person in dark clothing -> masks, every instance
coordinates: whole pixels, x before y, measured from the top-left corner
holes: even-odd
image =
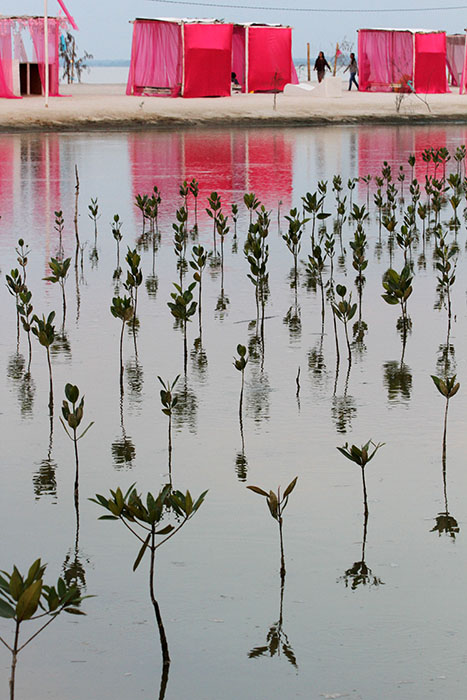
[[[354,53],[350,53],[350,60],[349,64],[344,71],[345,73],[348,69],[350,74],[348,91],[350,91],[353,83],[354,83],[358,91],[359,88],[358,83],[356,79],[356,75],[358,74],[358,65]]]
[[[321,50],[315,62],[314,68],[317,72],[318,81],[319,83],[323,80],[325,73],[326,66],[331,72],[331,68],[325,58],[324,54]]]

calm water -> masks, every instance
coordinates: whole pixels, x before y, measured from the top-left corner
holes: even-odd
[[[183,342],[166,306],[177,275],[171,228],[183,178],[200,181],[200,243],[211,248],[212,222],[204,213],[207,194],[217,189],[228,214],[231,202],[239,203],[238,252],[233,252],[232,228],[226,239],[223,298],[218,270],[207,268],[204,279],[202,350],[194,345],[199,325],[190,323],[188,375],[179,381],[182,408],[175,417],[173,468],[175,486],[197,493],[210,489],[201,511],[157,556],[157,589],[172,659],[166,698],[172,700],[319,698],[412,699],[465,697],[467,626],[465,591],[467,576],[465,434],[467,371],[464,347],[467,328],[465,226],[461,228],[457,279],[453,289],[452,366],[462,386],[449,408],[447,467],[448,511],[457,522],[455,537],[435,530],[438,514],[445,511],[441,458],[444,402],[429,377],[440,372],[440,348],[446,340],[446,311],[438,310],[432,239],[426,244],[426,267],[421,266],[422,240],[413,252],[415,276],[409,311],[413,324],[401,368],[401,341],[396,329],[398,311],[381,300],[381,277],[390,264],[385,232],[379,247],[376,211],[371,207],[362,312],[369,331],[355,349],[349,375],[341,327],[341,360],[337,381],[334,338],[329,307],[321,337],[320,295],[309,288],[302,264],[296,304],[289,280],[293,260],[278,232],[277,207],[281,200],[281,228],[286,228],[284,214],[321,180],[341,173],[348,202],[347,178],[379,173],[382,160],[404,165],[409,180],[408,154],[417,153],[416,176],[424,180],[423,148],[465,144],[465,128],[350,128],[0,136],[0,263],[3,276],[16,266],[15,242],[22,236],[31,247],[27,275],[37,314],[57,310],[57,331],[62,323],[60,289],[44,281],[48,259],[58,251],[53,211],[63,209],[65,255],[74,257],[74,165],[78,166],[80,182],[79,231],[85,249],[76,287],[74,270],[66,284],[68,304],[65,332],[53,354],[56,411],[51,434],[47,408],[48,376],[44,349],[34,340],[30,383],[17,355],[14,301],[2,284],[0,352],[2,494],[1,499],[2,569],[25,568],[39,555],[48,563],[47,581],[74,567],[92,598],[83,604],[87,617],[62,616],[19,656],[17,698],[72,699],[158,698],[161,666],[159,641],[147,592],[146,565],[131,573],[137,545],[120,523],[98,522],[99,508],[86,499],[120,485],[158,492],[167,473],[167,421],[160,409],[158,375],[170,380],[183,371]],[[124,334],[125,393],[121,412],[118,357],[119,323],[108,311],[115,288],[116,247],[109,226],[115,212],[123,219],[121,256],[141,238],[141,216],[132,202],[157,184],[162,193],[161,240],[154,258],[151,240],[140,247],[144,280],[138,303],[137,360],[131,334]],[[240,376],[231,364],[238,343],[250,343],[256,302],[242,248],[249,219],[241,198],[252,190],[272,212],[269,246],[270,295],[266,311],[264,367],[252,358],[247,366],[244,409],[244,462],[238,419]],[[96,422],[81,443],[81,526],[76,550],[72,446],[57,419],[65,382],[75,382],[86,395],[85,418]],[[274,489],[296,476],[300,477],[283,518],[287,567],[280,648],[270,647],[271,629],[280,618],[279,546],[277,528],[262,498],[244,488],[248,483]],[[367,469],[369,508],[364,559],[378,585],[353,585],[349,569],[362,560],[363,514],[360,471],[335,450],[347,441],[362,444],[371,438],[385,443]],[[349,243],[354,227],[344,223],[345,261],[335,269],[336,280],[356,292]],[[88,203],[98,196],[100,211],[96,251]],[[9,668],[8,652],[0,653],[0,685],[6,697]],[[354,191],[354,202],[366,203],[366,186],[360,182]],[[299,257],[306,260],[310,251],[309,228]],[[401,270],[404,256],[396,245],[393,266]],[[329,185],[325,209],[334,213],[334,196]],[[1,620],[0,633],[11,640],[11,625]],[[19,353],[27,359],[27,343],[23,334]],[[301,390],[297,401],[296,378],[299,367]]]

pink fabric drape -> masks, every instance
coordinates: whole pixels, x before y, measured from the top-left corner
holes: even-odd
[[[231,92],[232,46],[233,24],[196,24],[184,24],[185,70],[183,92],[183,97],[229,96]]]
[[[135,20],[134,25],[131,58],[126,95],[141,95],[146,87],[175,89],[181,85],[182,75],[182,52],[181,29],[180,24],[173,22],[166,22]]]
[[[16,97],[13,92],[12,52],[11,29],[11,20],[0,20],[0,97],[8,98],[12,99]]]
[[[291,27],[260,27],[250,26],[248,32],[248,91],[265,91],[282,90],[286,84],[292,82],[291,57]]]
[[[242,88],[243,93],[245,90],[245,80],[246,76],[245,69],[245,27],[243,26],[234,25],[232,39],[232,72],[236,72],[236,77]]]
[[[461,77],[463,68],[465,49],[465,35],[446,35],[446,58],[448,70],[451,78],[451,84],[454,86],[459,87],[461,83]]]
[[[384,92],[391,92],[395,89],[399,89],[399,85],[406,85],[407,80],[413,80],[413,33],[405,31],[364,30],[359,30],[358,47],[359,83],[361,91]]]
[[[59,96],[59,21],[50,17],[48,20],[48,29],[49,93],[50,96]],[[38,63],[40,77],[43,90],[45,89],[45,53],[44,30],[44,19],[28,19],[28,24],[33,44],[35,61]]]
[[[446,68],[446,34],[443,32],[435,33],[415,33],[415,91],[427,94],[441,94],[449,91],[447,83]]]

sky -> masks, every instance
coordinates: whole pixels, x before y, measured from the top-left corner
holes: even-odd
[[[467,26],[467,0],[462,9],[446,9],[450,7],[462,8],[462,0],[395,0],[321,0],[315,3],[308,0],[221,0],[226,7],[166,3],[159,0],[64,0],[79,28],[76,39],[80,54],[86,50],[97,59],[129,59],[131,50],[132,18],[139,17],[212,17],[229,21],[264,22],[287,24],[293,27],[293,57],[305,58],[307,41],[311,46],[311,54],[314,58],[322,49],[329,58],[334,54],[336,41],[341,43],[345,40],[353,45],[353,49],[357,49],[357,28],[380,27],[441,29],[451,33],[462,33]],[[1,0],[1,14],[25,14],[44,15],[44,0]],[[48,0],[49,15],[59,14],[59,5],[57,0]],[[312,12],[295,12],[292,8],[317,8]],[[271,9],[249,9],[253,6],[275,8],[289,8],[275,11]],[[427,10],[441,6],[442,11]],[[236,10],[235,4],[245,6]],[[406,12],[403,8],[409,8],[414,11]],[[384,12],[389,8],[397,11]]]

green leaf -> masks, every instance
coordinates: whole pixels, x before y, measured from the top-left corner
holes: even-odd
[[[297,475],[287,487],[284,492],[283,497],[284,498],[285,498],[290,495],[290,494],[293,490],[294,489],[298,479],[298,477]]]
[[[148,546],[150,540],[151,534],[152,533],[149,533],[141,548],[140,549],[136,559],[133,565],[133,571],[137,571],[136,570],[140,563]]]
[[[5,601],[4,600],[0,598],[0,617],[5,618],[14,618],[15,614],[15,609]]]
[[[64,611],[70,614],[77,615],[86,615],[86,613],[78,608],[77,608],[68,607],[64,608]]]
[[[27,588],[25,590],[19,599],[16,608],[16,616],[18,621],[26,620],[31,618],[37,610],[42,590],[42,579],[39,579],[32,584]]]
[[[267,492],[260,488],[256,486],[247,486],[246,488],[254,492],[264,496],[267,497],[268,497],[269,494]]]

